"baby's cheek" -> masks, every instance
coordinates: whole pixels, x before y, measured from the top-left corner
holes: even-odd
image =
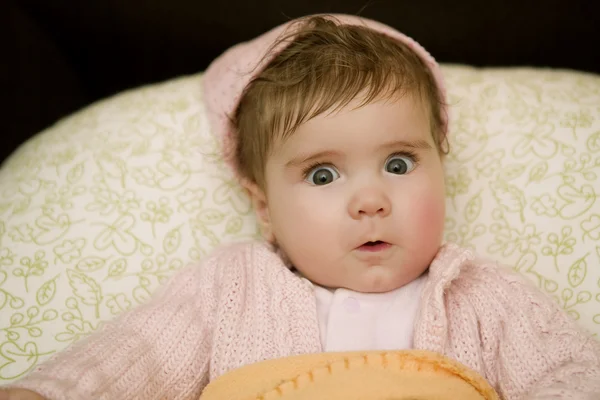
[[[443,234],[445,214],[445,202],[443,196],[427,196],[418,203],[418,208],[414,215],[417,220],[419,236],[421,240],[427,241],[431,241],[432,245],[439,246]]]

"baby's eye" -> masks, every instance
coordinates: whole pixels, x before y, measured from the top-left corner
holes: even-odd
[[[385,166],[385,170],[390,173],[400,175],[406,174],[412,171],[415,167],[415,162],[411,156],[405,155],[392,155],[386,162]]]
[[[335,168],[330,166],[325,166],[321,165],[312,168],[308,173],[306,177],[306,181],[314,185],[326,185],[330,183],[339,178],[339,174]]]

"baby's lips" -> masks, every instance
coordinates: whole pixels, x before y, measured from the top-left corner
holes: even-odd
[[[364,244],[360,246],[371,246],[379,244],[387,244],[386,242],[379,240],[375,240],[377,241],[370,241],[363,243]]]

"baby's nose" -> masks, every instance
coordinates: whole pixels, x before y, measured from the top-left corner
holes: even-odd
[[[349,204],[349,212],[353,219],[359,219],[366,216],[371,217],[375,216],[386,217],[391,211],[391,202],[386,192],[382,188],[370,187],[358,191],[352,198]]]

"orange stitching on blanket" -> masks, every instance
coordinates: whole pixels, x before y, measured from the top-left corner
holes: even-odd
[[[382,364],[385,369],[387,369],[389,364],[388,357],[388,353],[383,353],[380,355],[382,360]]]
[[[456,367],[451,363],[444,361],[433,362],[429,357],[413,355],[388,353],[380,353],[381,363],[384,369],[403,369],[410,364],[416,363],[417,365],[411,365],[411,369],[416,367],[416,371],[442,371],[448,374],[464,380],[473,386],[480,394],[484,395],[484,391],[476,383],[477,379],[473,375],[469,373],[462,375],[456,371]],[[298,381],[302,376],[306,376],[313,384],[315,381],[315,371],[327,370],[330,375],[333,374],[333,364],[339,364],[343,361],[344,368],[348,370],[353,368],[350,357],[344,357],[343,359],[332,361],[322,366],[314,368],[293,378],[283,381],[276,387],[265,392],[256,398],[256,400],[263,400],[271,393],[276,392],[279,396],[283,396],[283,385],[292,381],[295,390],[299,388]],[[369,364],[369,355],[361,355],[365,365]],[[390,365],[390,361],[389,357],[394,357],[398,365],[394,364]],[[358,359],[356,356],[351,358]]]

